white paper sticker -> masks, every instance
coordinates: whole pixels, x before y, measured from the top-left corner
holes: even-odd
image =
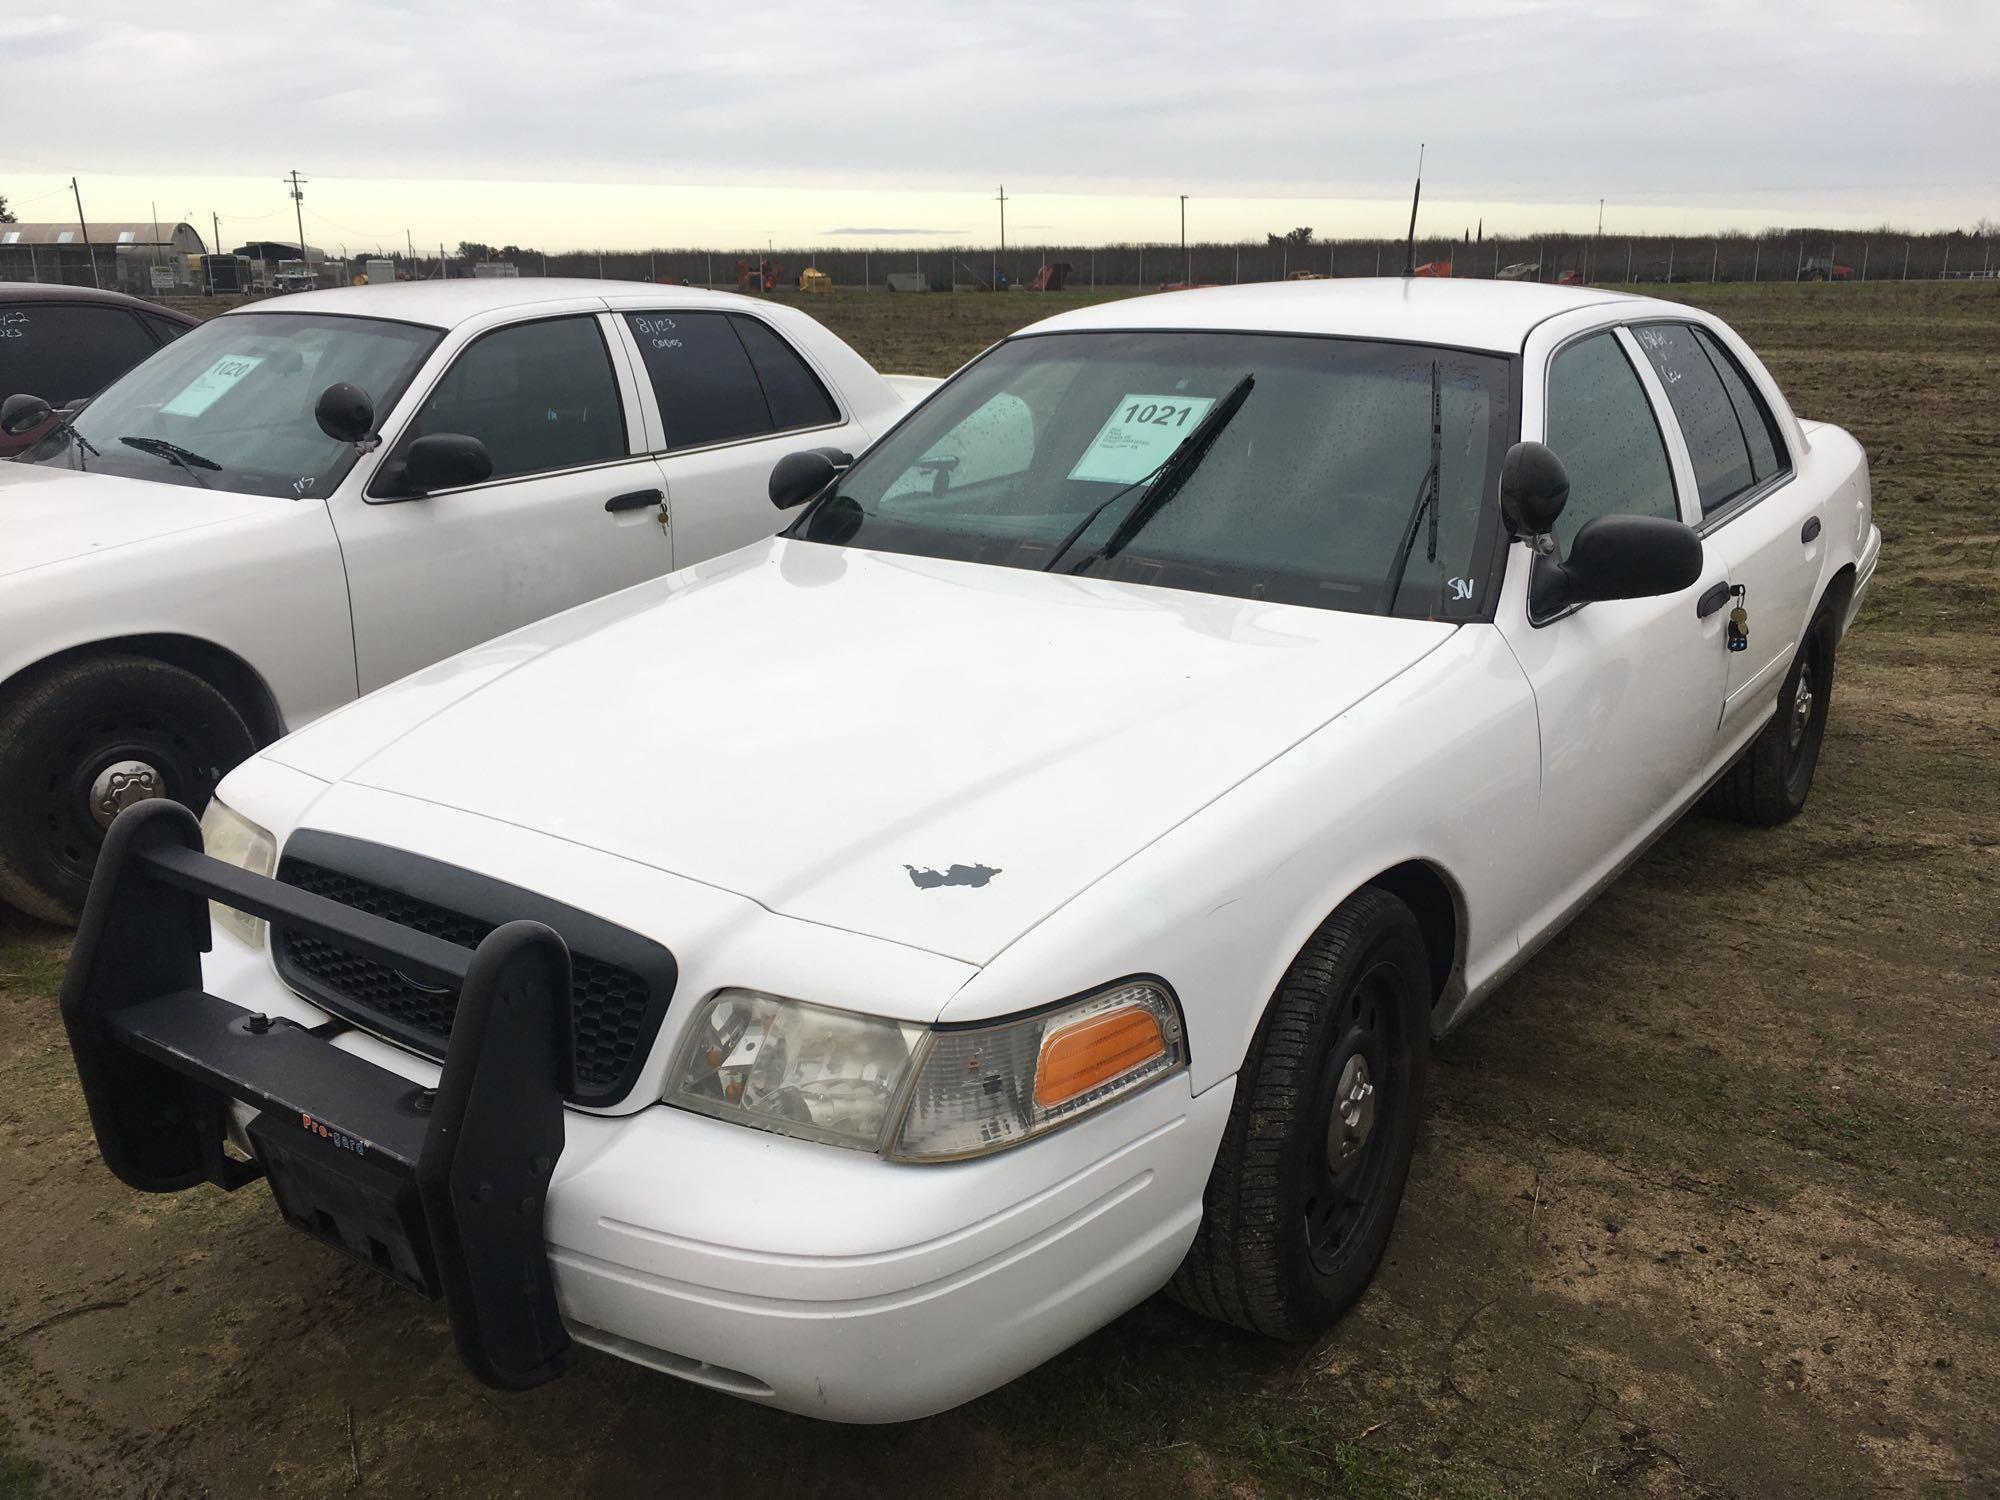
[[[263,362],[262,357],[230,355],[217,360],[161,408],[162,415],[195,416],[204,412],[253,370]]]
[[[1136,394],[1128,394],[1123,398],[1068,475],[1070,479],[1128,484],[1138,482],[1153,472],[1195,428],[1215,402],[1215,398]]]

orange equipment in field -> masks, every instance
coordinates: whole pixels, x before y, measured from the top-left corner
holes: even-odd
[[[1454,274],[1451,261],[1434,261],[1415,266],[1413,274],[1418,277],[1449,278]]]
[[[741,293],[776,291],[783,271],[781,266],[773,260],[761,260],[753,267],[748,261],[738,260],[737,265],[737,290]]]
[[[814,267],[809,267],[800,272],[799,291],[806,293],[830,293],[834,291],[834,284],[830,275]]]
[[[1027,291],[1056,292],[1064,289],[1068,275],[1072,273],[1072,265],[1067,262],[1045,262],[1025,286]]]

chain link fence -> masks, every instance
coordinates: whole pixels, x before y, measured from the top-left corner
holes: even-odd
[[[754,287],[767,266],[779,288],[795,289],[807,267],[824,273],[841,289],[902,290],[977,290],[1026,284],[1044,264],[1062,266],[1070,289],[1141,288],[1395,274],[1406,264],[1404,241],[1366,239],[1298,243],[1065,245],[835,248],[788,247],[582,251],[544,255],[530,250],[476,264],[454,255],[362,257],[313,263],[315,284],[336,287],[368,274],[406,279],[484,275],[554,276],[666,282],[723,288]],[[1810,230],[1722,237],[1569,235],[1417,242],[1415,263],[1453,277],[1599,284],[1974,279],[1998,277],[1992,238],[1966,231],[1926,234]],[[55,282],[157,296],[280,290],[300,281],[296,262],[265,263],[226,256],[161,257],[108,245],[0,245],[0,281]],[[233,286],[211,262],[237,261]]]

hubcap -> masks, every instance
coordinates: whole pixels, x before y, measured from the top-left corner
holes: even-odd
[[[1375,1088],[1366,1059],[1358,1053],[1348,1059],[1336,1086],[1335,1105],[1329,1124],[1327,1146],[1328,1168],[1338,1176],[1361,1152],[1374,1128],[1376,1117]]]
[[[98,773],[91,786],[89,800],[91,815],[100,826],[107,828],[120,811],[132,804],[166,795],[164,778],[154,766],[140,760],[121,760],[108,765]]]
[[[1789,745],[1795,749],[1800,745],[1806,733],[1811,717],[1813,705],[1812,672],[1810,662],[1804,662],[1801,667],[1792,702],[1789,729]]]

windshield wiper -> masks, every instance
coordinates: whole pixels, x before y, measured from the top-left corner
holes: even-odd
[[[74,468],[87,472],[88,466],[83,461],[83,456],[86,452],[92,457],[102,457],[101,452],[73,426],[74,415],[65,416],[55,431],[69,440]]]
[[[1382,612],[1386,615],[1393,614],[1420,524],[1428,514],[1427,560],[1433,562],[1437,559],[1441,476],[1441,404],[1439,366],[1433,359],[1430,372],[1431,422],[1429,466],[1423,480],[1399,549],[1388,598]]]
[[[1120,489],[1090,510],[1064,537],[1040,570],[1049,572],[1108,507],[1137,487],[1144,486],[1137,502],[1117,526],[1101,550],[1082,559],[1072,572],[1078,572],[1096,557],[1113,557],[1180,490],[1225,426],[1248,397],[1254,385],[1254,375],[1246,374],[1214,405],[1181,443],[1151,473]]]
[[[118,439],[122,444],[167,460],[184,470],[203,488],[209,487],[198,470],[221,471],[222,465],[161,438],[129,435]]]

